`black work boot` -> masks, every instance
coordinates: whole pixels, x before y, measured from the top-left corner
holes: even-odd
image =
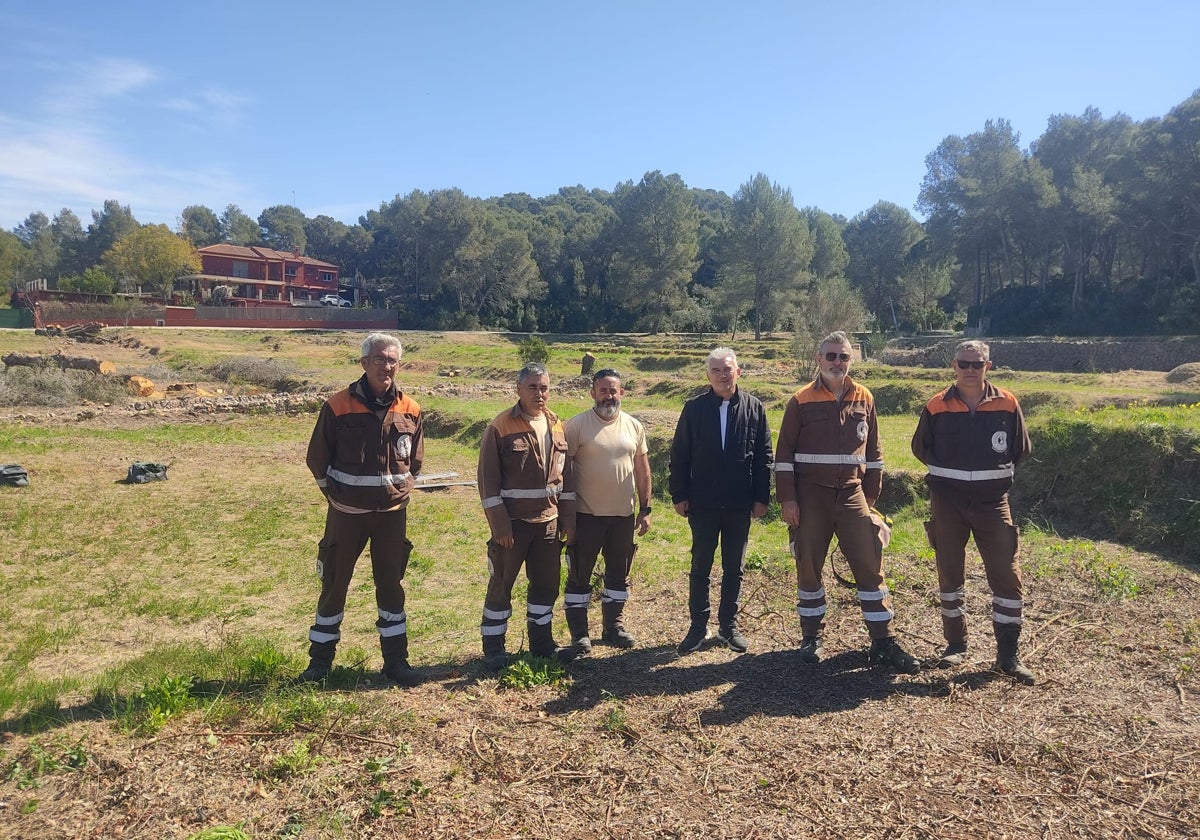
[[[577,656],[577,651],[572,647],[561,647],[556,644],[553,637],[552,627],[550,623],[540,624],[530,621],[526,623],[529,642],[529,651],[532,655],[550,659],[555,659],[563,664],[571,662]]]
[[[332,667],[336,648],[336,642],[321,643],[311,642],[309,650],[309,665],[297,678],[297,682],[321,682],[327,677]]]
[[[570,607],[563,610],[572,640],[572,644],[576,648],[578,655],[585,655],[590,653],[592,649],[592,642],[589,635],[588,618],[588,611],[586,607]]]
[[[1022,663],[1018,653],[1020,629],[1019,625],[1007,625],[994,627],[997,643],[997,657],[995,665],[996,669],[1024,684],[1031,685],[1036,683],[1036,675]]]
[[[381,673],[384,679],[405,687],[413,687],[421,683],[423,677],[408,663],[408,638],[406,633],[395,636],[381,636],[380,640],[384,663]]]
[[[602,602],[603,629],[602,634],[602,641],[615,647],[625,649],[632,648],[635,643],[634,637],[625,630],[622,618],[625,602],[621,601]]]
[[[916,658],[902,649],[894,637],[885,637],[872,640],[868,658],[871,664],[884,666],[903,673],[912,674],[918,673],[920,669],[920,663]]]
[[[968,647],[966,641],[959,641],[949,642],[938,660],[937,664],[939,668],[956,667],[965,663]]]
[[[491,671],[501,671],[510,664],[510,658],[505,649],[506,640],[505,633],[496,635],[482,635],[482,649],[485,667]]]
[[[801,661],[807,664],[816,664],[820,662],[823,654],[823,645],[822,638],[819,634],[812,636],[804,636],[799,647],[799,654]]]

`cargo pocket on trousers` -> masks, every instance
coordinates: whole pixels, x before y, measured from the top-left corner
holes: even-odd
[[[936,546],[934,536],[934,524],[932,519],[924,521],[924,528],[926,535],[928,544],[936,551]]]
[[[322,538],[318,544],[316,563],[316,573],[323,583],[327,583],[327,577],[332,579],[332,562],[334,555],[334,551],[335,543],[327,538]]]

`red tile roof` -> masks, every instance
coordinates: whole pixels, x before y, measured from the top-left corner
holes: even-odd
[[[285,252],[259,246],[242,246],[227,244],[217,244],[197,249],[201,256],[205,254],[261,260],[277,261],[286,260],[303,264],[338,269],[338,265],[302,255],[297,257],[293,252]]]

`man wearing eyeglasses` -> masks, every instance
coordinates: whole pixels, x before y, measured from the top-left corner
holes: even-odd
[[[966,660],[968,635],[964,612],[965,590],[965,545],[973,534],[992,593],[992,623],[997,645],[996,668],[1024,684],[1034,684],[1036,677],[1019,658],[1018,643],[1023,621],[1023,590],[1017,555],[1019,542],[1008,499],[1016,465],[1031,453],[1031,445],[1020,405],[1013,394],[988,382],[985,376],[992,366],[988,344],[972,339],[958,344],[952,362],[956,383],[930,399],[923,410],[911,444],[914,455],[926,465],[932,515],[925,528],[934,551],[938,572],[943,632],[947,645],[938,663],[942,667],[958,666]]]
[[[562,546],[558,538],[558,500],[563,487],[567,445],[560,419],[547,408],[550,394],[550,376],[542,363],[527,363],[517,375],[518,404],[496,416],[483,433],[477,469],[478,490],[491,533],[487,548],[489,574],[481,621],[482,651],[486,668],[500,671],[510,662],[505,648],[508,622],[512,614],[511,595],[517,577],[523,566],[529,583],[526,598],[529,653],[570,662],[576,651],[556,645],[552,630],[553,606],[559,594]]]
[[[863,619],[871,640],[868,661],[909,674],[919,672],[919,662],[898,644],[892,626],[894,615],[890,593],[882,573],[882,553],[890,533],[882,519],[871,511],[881,492],[883,461],[873,394],[848,376],[854,352],[847,333],[838,330],[822,339],[816,357],[818,376],[795,393],[786,406],[775,455],[776,493],[789,534],[798,580],[797,610],[802,632],[800,659],[809,665],[821,662],[827,600],[822,578],[826,555],[834,534],[854,576]]]
[[[587,614],[592,595],[592,575],[600,552],[604,558],[604,581],[601,599],[602,642],[620,648],[632,648],[636,640],[625,628],[623,616],[629,593],[629,574],[637,547],[633,537],[645,535],[650,530],[651,507],[651,472],[645,431],[640,421],[620,409],[624,392],[620,372],[606,367],[593,374],[591,396],[595,405],[564,423],[569,468],[560,502],[560,531],[566,535],[567,577],[564,595],[564,612],[576,651],[586,655],[592,648]]]
[[[405,686],[418,685],[421,677],[408,663],[407,621],[403,580],[413,545],[406,536],[406,509],[423,460],[423,421],[420,406],[396,387],[395,376],[403,350],[398,339],[386,333],[372,333],[362,342],[360,363],[364,376],[329,398],[321,408],[307,451],[307,465],[328,502],[324,535],[319,543],[317,568],[322,583],[314,622],[309,632],[309,665],[299,678],[313,683],[327,677],[335,655],[349,585],[357,560],[369,541],[375,587],[384,679]]]

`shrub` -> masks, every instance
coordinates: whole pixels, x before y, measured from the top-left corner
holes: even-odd
[[[282,392],[290,392],[300,390],[306,384],[297,377],[290,364],[282,364],[274,360],[250,356],[242,356],[225,359],[209,366],[206,370],[209,375],[216,379],[234,385],[250,385]]]
[[[535,362],[546,363],[549,359],[550,352],[548,346],[544,340],[537,336],[529,336],[521,341],[518,345],[518,352],[523,363]]]

